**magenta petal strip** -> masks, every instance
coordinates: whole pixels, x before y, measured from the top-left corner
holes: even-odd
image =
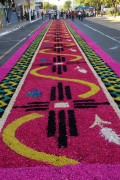
[[[30,167],[23,168],[19,168],[15,169],[15,168],[4,169],[0,169],[0,176],[2,180],[6,180],[10,179],[15,180],[20,179],[27,180],[32,179],[37,180],[41,179],[45,180],[50,179],[54,180],[59,179],[63,179],[75,180],[73,179],[80,180],[85,180],[85,179],[89,180],[96,179],[100,179],[111,180],[115,178],[115,179],[119,179],[120,175],[120,170],[119,172],[120,166],[120,165],[97,165],[99,164],[94,165],[90,164],[92,165],[85,165],[67,166],[59,168],[55,167],[49,167],[43,166],[28,168]]]

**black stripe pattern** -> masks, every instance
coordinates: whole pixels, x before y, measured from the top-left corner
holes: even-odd
[[[26,112],[31,111],[42,111],[50,109],[49,108],[49,102],[30,102],[26,105],[22,106],[13,106],[13,108],[17,109],[18,107],[18,109],[22,108],[25,109]]]
[[[83,108],[81,109],[88,108],[96,108],[101,105],[110,105],[110,103],[108,102],[95,102],[95,100],[91,99],[87,100],[75,100],[73,101],[74,105],[74,108],[80,108],[78,109]]]
[[[51,111],[49,112],[48,121],[47,133],[47,137],[52,137],[56,135],[56,131],[58,127],[58,139],[57,137],[58,144],[58,148],[67,148],[68,144],[67,139],[68,141],[68,135],[73,136],[78,136],[77,126],[76,125],[76,121],[75,117],[74,110],[69,110],[66,112],[65,110],[61,110],[57,113],[55,111]],[[69,126],[68,128],[69,132],[67,132],[67,125]],[[57,116],[55,115],[57,114]],[[68,116],[68,120],[67,118]],[[58,122],[57,120],[58,118]]]
[[[70,86],[65,86],[65,88],[61,82],[59,82],[57,87],[53,86],[51,87],[50,100],[52,101],[57,100],[62,101],[68,99],[66,100],[71,100],[72,98],[72,96]]]
[[[67,72],[67,68],[65,60],[65,57],[57,56],[58,57],[54,57],[53,60],[54,65],[52,67],[52,73],[58,72],[56,73],[60,75],[64,72]]]

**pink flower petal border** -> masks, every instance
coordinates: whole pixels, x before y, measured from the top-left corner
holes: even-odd
[[[32,179],[37,180],[46,180],[50,179],[55,180],[57,179],[62,180],[75,180],[73,179],[80,180],[85,180],[85,179],[89,180],[93,180],[94,178],[102,180],[103,179],[108,180],[112,179],[111,180],[115,178],[115,179],[119,179],[120,175],[120,170],[119,172],[120,166],[120,165],[97,165],[99,164],[93,165],[88,165],[84,164],[86,165],[78,165],[72,166],[70,165],[58,168],[59,167],[50,167],[42,166],[29,168],[29,167],[24,168],[20,168],[16,169],[15,168],[5,169],[0,169],[0,177],[2,180],[6,180],[10,179],[15,180],[19,179],[26,180]]]

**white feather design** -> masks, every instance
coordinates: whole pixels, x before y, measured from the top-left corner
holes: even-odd
[[[105,137],[105,139],[109,141],[110,142],[112,142],[118,145],[120,145],[120,135],[117,135],[115,131],[114,131],[110,128],[101,128],[100,133],[101,135]]]

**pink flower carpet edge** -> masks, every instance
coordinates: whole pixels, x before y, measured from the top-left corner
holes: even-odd
[[[37,36],[43,29],[48,23],[50,21],[46,21],[43,25],[39,26],[41,27],[37,29],[39,30],[35,31],[35,33],[31,36],[30,37],[27,41],[26,39],[26,41],[12,56],[8,59],[4,65],[0,67],[0,82],[2,81],[7,74],[16,63],[22,55],[33,41]]]
[[[93,50],[103,59],[105,63],[109,65],[112,70],[120,77],[120,69],[119,71],[120,67],[120,64],[117,62],[110,56],[105,52],[94,42],[88,37],[79,30],[71,21],[67,20],[67,21],[74,30],[82,37]]]
[[[114,179],[114,176],[117,180],[117,176],[119,179],[120,175],[120,171],[119,173],[120,165],[118,164],[119,165],[114,165],[96,164],[80,164],[78,165],[70,165],[61,167],[45,166],[32,167],[16,168],[0,168],[0,179],[5,180],[10,179],[14,180],[19,179],[26,179],[24,180],[31,179],[35,179],[33,180],[42,179],[53,179],[51,180],[58,179],[82,179],[94,179],[92,178],[101,179],[106,179],[106,180],[110,179]],[[89,43],[90,41],[93,43],[90,39]],[[35,37],[34,34],[33,36]],[[95,49],[95,44],[94,47]]]
[[[69,179],[70,180],[74,179],[79,180],[77,179],[86,180],[84,179],[90,180],[95,178],[103,180],[102,179],[111,180],[115,178],[115,179],[119,179],[120,175],[120,170],[119,172],[120,166],[120,165],[105,165],[101,164],[91,165],[87,164],[83,165],[69,165],[62,167],[54,167],[50,166],[50,167],[43,166],[33,167],[19,168],[15,169],[15,168],[4,169],[0,169],[0,177],[2,180],[13,179],[11,180],[23,179],[27,180],[31,179],[38,180],[43,179],[45,180],[50,179],[54,180],[59,179],[65,180]]]

